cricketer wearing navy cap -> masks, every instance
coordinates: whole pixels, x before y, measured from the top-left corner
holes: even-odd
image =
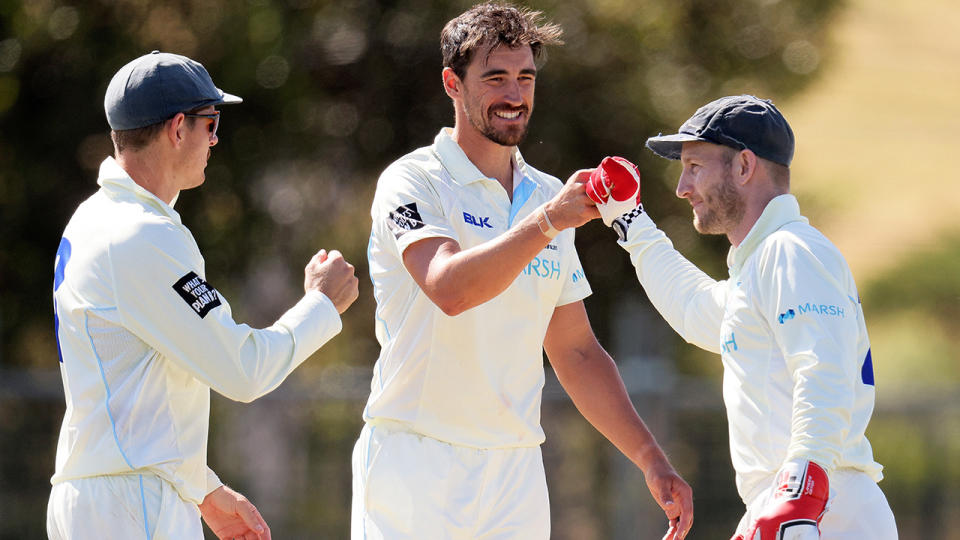
[[[215,86],[209,74],[202,64],[184,56],[154,50],[128,63],[117,72],[109,83],[104,100],[104,106],[109,125],[114,130],[126,130],[144,127],[169,119],[178,113],[215,105],[242,103],[242,98],[224,92]]]
[[[257,329],[234,321],[229,303],[206,278],[204,260],[192,235],[173,206],[180,191],[202,185],[211,148],[218,143],[216,105],[240,102],[240,98],[218,90],[201,64],[182,56],[156,52],[140,57],[121,68],[108,86],[105,108],[115,152],[101,163],[97,192],[81,203],[65,228],[56,256],[53,287],[54,319],[66,403],[47,513],[47,532],[50,540],[127,538],[203,540],[201,517],[219,538],[270,539],[270,530],[256,508],[244,497],[223,484],[206,464],[211,389],[232,400],[249,402],[273,390],[303,361],[341,330],[340,314],[358,297],[354,268],[336,251],[320,250],[305,267],[304,296],[269,328]]]
[[[655,136],[648,139],[646,145],[657,154],[668,159],[680,160],[683,142],[702,141],[727,146],[736,150],[749,149],[758,156],[784,166],[790,166],[794,152],[794,134],[786,120],[772,102],[749,95],[722,97],[699,108],[694,115],[681,126],[677,134]]]
[[[731,460],[736,473],[736,485],[746,509],[732,540],[813,540],[822,538],[896,540],[897,530],[893,514],[877,483],[883,476],[865,433],[875,401],[873,361],[858,290],[841,252],[800,213],[798,201],[790,192],[790,166],[794,150],[794,133],[772,102],[751,96],[729,96],[704,105],[672,135],[650,137],[646,145],[657,154],[683,164],[675,193],[690,202],[697,232],[726,235],[731,245],[727,259],[729,279],[714,280],[679,254],[639,205],[611,221],[653,306],[687,342],[719,354],[724,368],[723,397],[727,412]],[[631,185],[614,187],[624,193],[639,189],[639,179]],[[603,216],[605,208],[622,202],[600,201],[598,208]],[[591,190],[603,194],[612,190],[600,184]],[[629,183],[634,176],[620,174],[616,180]]]

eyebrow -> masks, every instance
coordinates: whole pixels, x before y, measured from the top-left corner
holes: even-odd
[[[479,78],[485,78],[497,75],[503,75],[509,73],[503,69],[491,69],[481,74]],[[520,71],[520,75],[527,75],[536,76],[536,69],[530,68],[525,68]]]

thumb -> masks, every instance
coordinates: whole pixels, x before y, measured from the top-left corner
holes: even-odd
[[[248,501],[238,501],[237,513],[248,527],[252,530],[262,534],[266,529],[266,524],[253,504]]]
[[[680,509],[678,505],[675,504],[671,496],[666,496],[663,500],[661,507],[664,511],[668,519],[674,519],[678,517],[680,513]]]

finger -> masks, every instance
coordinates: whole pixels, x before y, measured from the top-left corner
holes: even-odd
[[[315,255],[314,257],[319,261],[317,262],[322,262],[327,259],[328,255],[327,251],[324,249],[320,249]]]
[[[569,182],[581,184],[587,182],[589,179],[590,175],[594,169],[582,169],[578,170],[572,174],[568,181]]]
[[[243,521],[250,529],[258,534],[262,534],[266,529],[266,524],[254,505],[248,501],[238,504],[238,513]]]
[[[677,526],[679,539],[685,538],[692,526],[693,520],[693,515],[692,504],[689,509],[682,510],[678,519]]]
[[[675,522],[671,520],[667,531],[662,540],[674,540],[678,537],[676,537],[677,530]]]
[[[665,513],[667,518],[672,521],[676,519],[680,516],[681,512],[681,507],[674,502],[671,498],[666,498],[661,506]]]
[[[334,260],[338,259],[343,260],[344,258],[341,252],[337,250],[331,250],[329,253],[328,258]]]
[[[682,492],[678,494],[681,504],[681,510],[679,528],[684,536],[688,533],[692,525],[694,518],[694,511],[692,497],[692,490],[685,484],[681,487],[685,488]]]

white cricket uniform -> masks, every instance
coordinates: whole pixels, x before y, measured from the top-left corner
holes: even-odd
[[[162,479],[189,505],[196,505],[221,484],[206,464],[210,388],[234,400],[248,402],[275,389],[289,373],[342,328],[339,314],[329,298],[318,292],[310,292],[268,329],[256,329],[234,322],[228,302],[205,280],[204,261],[193,237],[174,209],[134,182],[112,157],[101,164],[98,183],[102,188],[79,206],[66,228],[57,253],[54,286],[55,320],[66,409],[58,444],[49,514],[54,522],[79,513],[64,507],[84,498],[59,484],[90,485],[76,480],[119,475]],[[137,496],[143,501],[124,504],[151,512],[142,491]],[[72,531],[72,524],[54,523],[60,530]],[[168,525],[148,520],[152,528],[167,529]],[[105,487],[118,494],[124,490]]]
[[[553,197],[562,188],[562,182],[527,165],[517,150],[513,157],[514,185],[512,201],[497,180],[483,176],[445,129],[438,134],[433,145],[416,150],[390,165],[380,177],[371,212],[373,224],[367,255],[376,299],[376,334],[382,348],[372,376],[371,393],[363,415],[367,425],[354,452],[354,538],[451,538],[498,537],[476,515],[464,524],[454,524],[460,503],[481,486],[470,484],[439,487],[426,482],[436,474],[416,472],[469,466],[461,462],[462,448],[471,449],[493,462],[494,449],[536,449],[537,460],[544,434],[539,421],[544,374],[542,356],[543,339],[555,308],[584,298],[591,293],[574,246],[574,229],[564,230],[533,259],[506,290],[493,299],[455,316],[448,316],[429,299],[405,269],[402,254],[409,245],[427,238],[452,238],[465,250],[496,238]],[[429,438],[450,449],[446,466],[420,452],[421,465],[404,472],[411,488],[403,493],[376,493],[377,451],[385,447],[377,432],[383,430]],[[384,524],[376,508],[401,505],[402,497],[415,506],[402,519],[423,518],[426,499],[438,489],[448,490],[435,496],[448,498],[437,519],[451,524],[446,533],[409,528],[403,533]],[[541,497],[544,510],[549,513],[541,473],[529,488],[530,496]],[[545,530],[537,523],[525,538],[548,537],[549,519]],[[486,479],[493,487],[511,481],[509,474]],[[448,491],[457,487],[464,491],[462,499]]]
[[[639,279],[655,308],[687,342],[720,354],[724,366],[723,395],[728,417],[730,447],[738,491],[745,504],[751,507],[773,483],[774,475],[787,459],[809,459],[826,468],[837,494],[822,525],[825,540],[841,533],[830,529],[840,508],[855,506],[849,500],[883,501],[861,509],[873,520],[894,519],[876,483],[882,478],[882,466],[875,461],[865,431],[874,407],[875,391],[870,347],[857,289],[841,252],[800,214],[797,200],[789,194],[773,198],[739,247],[732,247],[728,255],[729,280],[715,281],[684,258],[645,213],[634,213],[622,246],[629,252]],[[858,472],[881,497],[867,497],[859,490],[839,490],[838,473]],[[865,485],[846,481],[843,485]]]

